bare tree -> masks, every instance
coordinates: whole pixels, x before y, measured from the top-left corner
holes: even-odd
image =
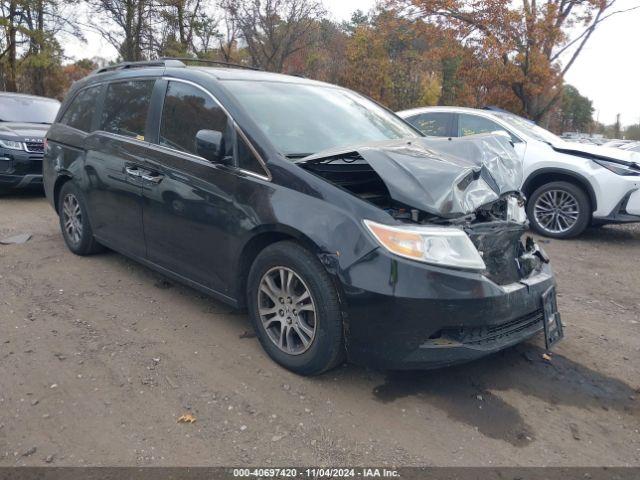
[[[310,44],[312,37],[309,33],[318,26],[319,21],[326,13],[321,3],[316,0],[223,0],[222,7],[226,10],[238,29],[254,65],[268,70],[281,72],[284,68],[286,60],[293,54],[306,47]]]
[[[195,37],[207,23],[210,19],[203,11],[205,2],[201,0],[158,0],[153,17],[157,19],[156,24],[152,25],[153,34],[151,39],[155,46],[155,50],[161,55],[187,55],[195,52],[196,48],[194,41]]]
[[[226,62],[231,62],[235,60],[234,56],[237,49],[238,35],[238,27],[234,17],[228,10],[223,10],[223,15],[222,17],[224,34],[220,34],[218,37],[218,46],[221,57]]]
[[[0,0],[0,79],[5,89],[11,91],[24,90],[41,95],[45,94],[47,78],[51,73],[52,69],[59,68],[63,57],[60,41],[62,37],[70,35],[82,39],[82,34],[75,20],[73,9],[78,0]]]
[[[193,37],[192,43],[194,51],[197,56],[208,56],[215,48],[215,41],[221,39],[222,35],[219,30],[219,19],[213,15],[206,12],[202,12],[195,21]]]
[[[126,61],[136,61],[144,59],[148,40],[151,36],[150,31],[150,19],[153,5],[151,0],[87,0],[92,16],[89,26],[100,33],[102,37],[117,49],[121,58]]]
[[[2,53],[1,59],[6,55],[6,72],[4,72],[5,82],[5,90],[12,92],[17,91],[16,77],[17,57],[17,33],[18,27],[17,8],[17,4],[16,0],[10,0],[7,5],[2,1],[2,8],[3,24],[5,31],[5,43],[6,47]]]

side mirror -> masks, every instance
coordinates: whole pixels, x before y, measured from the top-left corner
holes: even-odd
[[[196,151],[198,155],[214,163],[221,163],[225,155],[225,149],[223,133],[218,131],[204,129],[197,132],[195,140],[196,144]]]

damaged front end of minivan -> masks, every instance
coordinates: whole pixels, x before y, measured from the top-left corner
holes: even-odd
[[[353,361],[392,368],[421,368],[442,366],[469,360],[518,343],[544,329],[548,344],[561,336],[561,323],[555,304],[555,285],[547,255],[527,232],[528,225],[520,186],[523,178],[521,162],[507,138],[488,134],[453,139],[425,138],[369,144],[319,153],[296,161],[301,167],[385,211],[390,217],[388,224],[364,220],[365,227],[380,247],[349,268],[342,279],[348,303],[348,352]],[[389,277],[379,282],[371,272],[389,271]]]
[[[500,285],[518,281],[538,272],[548,259],[531,237],[521,240],[528,226],[524,205],[524,198],[519,190],[522,180],[522,165],[508,140],[496,135],[479,135],[457,139],[418,139],[371,144],[340,151],[330,151],[307,157],[297,162],[304,168],[384,210],[399,223],[420,226],[443,226],[456,227],[466,233],[477,249],[486,267],[487,276]]]

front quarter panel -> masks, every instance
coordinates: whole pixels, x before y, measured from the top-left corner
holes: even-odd
[[[557,152],[550,146],[540,142],[531,142],[527,150],[525,161],[525,181],[537,172],[544,169],[563,170],[570,174],[573,173],[589,183],[596,199],[597,207],[593,213],[594,218],[605,217],[611,214],[624,198],[629,193],[640,188],[640,178],[620,176],[599,165],[590,159],[574,155]]]
[[[269,162],[274,181],[246,177],[238,180],[236,200],[242,207],[241,235],[232,253],[238,266],[242,261],[242,252],[247,244],[258,235],[268,232],[279,233],[299,239],[307,246],[315,250],[331,274],[339,276],[354,263],[377,247],[372,238],[365,232],[362,219],[367,218],[388,222],[390,217],[384,212],[327,183],[293,164],[283,161]]]

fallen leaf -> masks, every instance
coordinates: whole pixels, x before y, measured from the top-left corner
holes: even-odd
[[[178,418],[178,423],[192,423],[196,422],[196,418],[193,414],[189,413],[185,413],[187,414],[184,414]]]
[[[543,359],[547,361],[551,361],[551,356],[549,354],[545,353],[543,353],[542,356]]]

